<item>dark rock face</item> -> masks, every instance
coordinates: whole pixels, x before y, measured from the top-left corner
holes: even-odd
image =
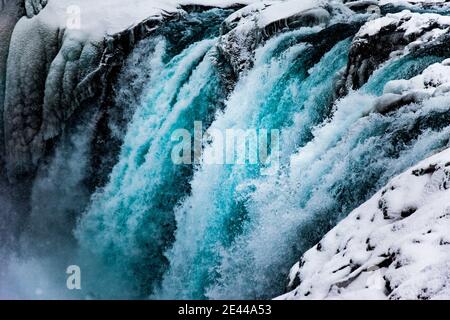
[[[357,39],[354,41],[349,54],[349,64],[347,70],[347,85],[353,89],[356,89],[362,86],[373,72],[380,64],[388,59],[390,53],[401,49],[408,43],[403,36],[404,32],[400,31],[396,31],[396,26],[389,26],[373,36],[365,38]]]
[[[16,246],[18,242],[16,236],[19,232],[23,221],[24,213],[28,211],[28,195],[29,191],[27,187],[23,185],[17,185],[13,186],[8,183],[6,177],[6,173],[4,169],[4,154],[5,150],[4,143],[4,126],[3,117],[6,77],[6,71],[10,40],[15,26],[17,22],[25,13],[24,2],[21,0],[2,0],[0,3],[0,205],[0,216],[2,220],[0,224],[0,252]]]
[[[5,88],[7,58],[8,56],[10,39],[15,26],[18,20],[26,13],[23,5],[23,1],[19,0],[3,0],[0,4],[0,133],[0,158],[2,158],[4,153],[3,121],[3,111]]]
[[[65,35],[64,30],[51,28],[38,18],[20,20],[16,27],[12,38],[8,61],[4,115],[5,131],[6,163],[9,178],[13,180],[20,177],[33,175],[39,161],[46,152],[47,142],[58,134],[65,122],[77,106],[83,85],[99,59],[101,51],[101,44],[83,42]],[[39,63],[29,63],[29,61],[39,61]]]

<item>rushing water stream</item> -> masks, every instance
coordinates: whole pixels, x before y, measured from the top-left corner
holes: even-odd
[[[111,297],[169,299],[271,298],[284,292],[289,268],[335,224],[372,195],[392,177],[448,144],[450,135],[448,101],[438,97],[427,100],[420,106],[413,104],[384,115],[372,112],[376,98],[382,94],[384,86],[390,80],[411,78],[433,63],[444,59],[438,56],[416,57],[407,55],[384,64],[369,79],[363,87],[337,99],[334,88],[341,71],[346,67],[353,34],[333,36],[325,40],[326,45],[316,45],[304,39],[321,31],[320,26],[282,32],[261,44],[256,50],[251,68],[242,73],[231,90],[223,83],[218,62],[221,58],[217,48],[220,23],[230,13],[224,9],[203,14],[184,38],[175,39],[169,34],[179,32],[181,27],[175,23],[166,27],[156,37],[142,41],[129,58],[135,63],[124,66],[122,77],[145,73],[145,77],[139,79],[141,88],[128,107],[128,118],[119,155],[106,184],[89,197],[82,188],[88,150],[82,147],[90,143],[89,119],[96,119],[97,115],[88,112],[76,130],[69,134],[56,150],[54,160],[41,171],[32,189],[31,220],[34,237],[45,237],[48,228],[39,225],[50,221],[59,235],[64,225],[73,225],[74,235],[70,247],[87,278],[85,286],[91,297]],[[276,168],[269,168],[263,163],[226,164],[214,165],[201,161],[179,165],[173,162],[172,151],[179,142],[173,139],[174,131],[181,129],[194,136],[196,122],[202,122],[201,133],[234,129],[278,130],[278,142],[270,141],[269,153],[277,157]],[[221,147],[220,140],[203,141],[202,156]],[[54,195],[55,201],[43,205],[46,192]],[[129,95],[129,82],[118,82]],[[64,176],[65,189],[56,186]],[[55,214],[42,220],[48,210]]]

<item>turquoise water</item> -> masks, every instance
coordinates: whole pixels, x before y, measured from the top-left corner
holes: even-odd
[[[110,297],[114,287],[119,296],[164,299],[191,299],[270,298],[283,293],[289,267],[343,217],[366,200],[395,175],[448,144],[450,134],[448,108],[450,101],[445,98],[433,98],[420,105],[410,105],[383,116],[372,112],[376,100],[389,80],[412,77],[442,57],[405,57],[389,62],[376,71],[361,89],[339,98],[335,94],[335,84],[340,73],[346,66],[351,39],[340,41],[318,59],[313,59],[318,53],[313,44],[298,41],[300,36],[320,31],[307,28],[280,34],[257,48],[252,68],[241,75],[232,92],[227,95],[217,71],[217,38],[207,37],[193,43],[174,55],[168,53],[170,45],[161,37],[148,61],[149,79],[142,98],[127,128],[119,159],[111,174],[107,185],[95,193],[76,230],[76,236],[80,244],[80,256],[96,260],[93,264],[108,275],[108,281],[100,286],[92,275],[92,289],[94,297]],[[202,132],[224,132],[228,130],[277,130],[277,139],[268,140],[269,163],[208,164],[205,157],[223,147],[220,139],[203,138],[202,148],[203,162],[178,165],[171,160],[172,150],[179,142],[172,139],[173,133],[181,129],[193,136],[196,121],[202,121]]]
[[[165,65],[161,65],[164,52],[164,43],[160,43],[160,48],[154,59],[153,75],[145,102],[138,108],[128,128],[119,161],[114,168],[108,185],[94,196],[86,215],[81,221],[77,234],[82,244],[105,259],[106,263],[117,267],[130,277],[151,285],[152,281],[158,278],[166,267],[164,252],[171,243],[176,225],[172,212],[178,199],[189,191],[190,168],[174,165],[171,160],[170,153],[175,143],[169,140],[174,129],[183,128],[192,131],[194,121],[207,119],[211,107],[216,105],[221,93],[211,62],[212,46],[215,40],[205,40],[192,45]]]

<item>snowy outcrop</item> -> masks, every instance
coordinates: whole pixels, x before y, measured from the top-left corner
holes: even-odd
[[[332,230],[313,248],[306,252],[300,261],[291,269],[288,289],[293,290],[279,299],[427,299],[449,297],[450,275],[449,271],[450,261],[448,231],[450,227],[450,148],[427,159],[393,179],[368,201],[355,210]],[[385,85],[383,93],[375,102],[373,112],[384,114],[410,104],[420,108],[424,100],[435,99],[437,104],[447,104],[450,90],[450,58],[439,63],[432,64],[420,74],[410,79],[392,80]]]
[[[429,50],[429,54],[431,54],[435,45],[448,46],[448,32],[450,25],[450,19],[449,17],[431,13],[415,13],[405,9],[404,11],[368,21],[360,30],[355,37],[352,44],[349,55],[349,61],[342,85],[339,91],[340,95],[345,95],[349,89],[359,89],[379,66],[391,59],[420,51],[423,53]]]
[[[368,201],[355,210],[324,237],[319,244],[305,253],[300,262],[292,268],[290,276],[290,286],[295,289],[278,299],[437,299],[450,297],[450,239],[448,230],[450,230],[450,148],[422,162],[393,179],[381,190]]]
[[[396,110],[401,107],[413,103],[419,103],[432,97],[442,96],[450,92],[450,59],[446,59],[441,63],[436,63],[425,69],[423,73],[408,80],[403,79],[390,81],[386,85],[382,96],[378,98],[375,104],[375,111],[382,114]]]
[[[226,9],[240,9],[246,6],[258,1],[259,0],[178,0],[178,6],[182,9],[190,12],[201,11],[217,8]]]
[[[415,8],[437,9],[448,8],[449,5],[448,1],[444,0],[378,0],[378,5],[383,6],[387,6],[387,5]],[[366,0],[362,0],[360,1],[364,1]]]

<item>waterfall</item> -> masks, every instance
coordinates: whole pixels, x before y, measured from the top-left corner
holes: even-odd
[[[0,297],[35,299],[50,299],[57,297],[68,299],[81,298],[77,292],[70,292],[59,284],[64,283],[66,276],[64,272],[68,264],[74,263],[74,252],[77,245],[73,233],[77,218],[89,202],[90,196],[86,181],[89,174],[89,159],[95,127],[100,115],[94,107],[88,107],[74,119],[74,124],[66,130],[48,161],[42,165],[31,187],[31,195],[27,203],[30,207],[29,214],[25,216],[23,211],[17,213],[22,220],[21,228],[26,231],[14,242],[18,249],[12,255],[6,254],[1,257],[3,263],[0,278],[2,285],[0,289]],[[13,211],[17,204],[11,208],[4,207],[4,209]]]
[[[269,298],[283,292],[288,268],[307,249],[351,210],[363,202],[391,177],[445,145],[447,140],[445,111],[437,109],[433,98],[422,108],[410,106],[388,115],[372,113],[374,103],[389,80],[413,77],[433,62],[443,60],[439,57],[404,57],[392,60],[374,73],[363,87],[336,101],[334,87],[337,77],[346,66],[350,40],[334,39],[335,44],[322,49],[302,40],[305,36],[319,32],[321,28],[305,28],[280,34],[256,49],[253,67],[242,76],[227,98],[215,65],[217,39],[209,38],[196,42],[172,57],[167,57],[167,43],[162,38],[158,41],[147,67],[150,73],[144,96],[129,123],[118,162],[111,173],[108,184],[96,192],[76,231],[83,257],[100,257],[100,269],[122,274],[116,285],[127,284],[129,295],[139,297],[150,293],[152,298],[200,299],[243,298]],[[194,121],[202,121],[205,125],[202,131],[218,130],[277,129],[280,133],[279,171],[268,175],[264,164],[222,165],[175,165],[170,157],[176,143],[170,139],[175,129],[184,129],[194,135]],[[203,157],[214,151],[219,142],[203,140]],[[429,124],[422,130],[423,122]]]
[[[231,168],[202,167],[191,182],[192,194],[176,211],[178,229],[174,246],[168,253],[170,268],[165,277],[159,298],[269,298],[282,291],[287,268],[295,262],[299,254],[319,240],[321,236],[351,210],[363,202],[391,177],[444,146],[448,138],[447,131],[442,131],[448,122],[444,110],[430,112],[427,108],[416,110],[402,110],[401,115],[384,116],[377,114],[365,116],[371,109],[376,98],[388,80],[411,77],[439,58],[417,59],[413,61],[407,58],[394,61],[375,73],[366,86],[337,102],[331,118],[326,118],[326,94],[331,92],[332,76],[346,63],[346,42],[337,45],[304,77],[298,72],[292,72],[293,58],[300,57],[298,64],[303,64],[301,57],[307,48],[302,45],[291,47],[280,57],[267,61],[257,60],[272,51],[271,42],[257,52],[255,67],[238,85],[228,101],[223,115],[211,127],[250,126],[278,126],[282,128],[284,153],[294,154],[288,168],[275,177],[260,177],[257,168],[235,166]],[[425,121],[430,124],[425,132],[410,129]],[[301,95],[297,100],[292,88],[300,88]],[[295,74],[295,80],[291,82],[282,77]],[[314,127],[313,139],[305,132]],[[290,124],[283,128],[283,120]],[[296,152],[295,146],[303,146]],[[430,107],[435,104],[430,100]]]
[[[225,110],[210,127],[223,130],[230,128],[245,129],[254,127],[271,129],[286,126],[292,126],[296,116],[301,119],[295,129],[291,127],[291,132],[295,131],[300,134],[324,118],[327,113],[326,106],[332,92],[331,83],[337,71],[345,66],[348,41],[337,45],[308,76],[308,70],[304,69],[309,56],[308,45],[302,43],[289,48],[279,56],[272,56],[282,41],[289,37],[296,37],[299,32],[286,33],[270,41],[256,52],[255,65],[248,75],[238,83],[235,90],[226,103]],[[259,166],[203,166],[197,173],[192,182],[192,195],[176,210],[177,224],[176,243],[168,255],[172,265],[164,280],[161,297],[182,298],[203,298],[203,291],[214,278],[211,270],[216,264],[223,246],[229,246],[242,230],[246,220],[250,218],[245,208],[248,195],[252,188],[253,182],[260,174]],[[310,91],[320,93],[313,98],[309,95]],[[312,72],[326,66],[325,70],[316,73]],[[316,106],[312,100],[316,99],[320,101]],[[321,80],[321,87],[315,86]],[[305,131],[304,140],[309,135]],[[290,134],[286,134],[286,139],[290,138]]]
[[[188,166],[177,166],[172,163],[170,156],[175,143],[171,141],[171,135],[174,129],[183,128],[193,130],[194,121],[201,120],[207,122],[211,106],[216,106],[221,94],[216,74],[212,66],[214,49],[212,47],[215,39],[206,39],[192,45],[171,60],[161,70],[161,65],[164,54],[164,41],[160,42],[159,47],[151,63],[155,64],[147,98],[137,110],[130,123],[121,152],[120,158],[111,175],[109,184],[95,195],[92,202],[77,231],[78,238],[84,247],[101,255],[111,264],[123,264],[122,270],[130,270],[130,277],[146,277],[141,282],[151,286],[151,282],[158,279],[165,268],[166,263],[163,254],[172,241],[175,225],[172,210],[179,198],[189,192],[188,183],[192,168]],[[136,270],[142,270],[140,275]]]
[[[361,204],[392,177],[448,144],[449,134],[448,99],[431,99],[422,106],[409,106],[389,116],[374,114],[363,116],[373,102],[373,96],[367,95],[364,88],[337,102],[333,116],[315,129],[313,139],[294,154],[287,174],[257,181],[247,199],[247,211],[252,220],[243,234],[228,248],[222,249],[220,263],[216,268],[219,280],[207,288],[207,297],[212,298],[269,298],[274,286],[279,286],[276,290],[282,290],[283,279],[281,275],[287,274],[286,266],[297,260],[299,252],[303,252],[319,241],[321,236],[354,208]]]
[[[270,25],[265,29],[252,21],[253,7],[227,19],[234,10],[216,9],[181,14],[177,19],[169,20],[136,44],[111,86],[112,97],[101,107],[91,100],[83,110],[78,110],[37,165],[38,170],[23,193],[28,196],[6,194],[11,187],[0,172],[0,239],[9,245],[0,247],[0,259],[7,256],[8,262],[0,271],[0,280],[8,279],[0,295],[22,295],[23,287],[30,286],[43,289],[44,297],[187,299],[270,299],[285,292],[290,267],[342,219],[372,196],[393,177],[419,161],[450,145],[450,99],[448,95],[434,96],[381,113],[376,107],[389,81],[412,78],[446,57],[439,55],[441,43],[436,44],[430,52],[399,49],[376,68],[363,85],[342,95],[341,85],[348,70],[356,33],[366,16],[362,14],[342,23],[347,7],[319,10],[326,22],[311,26],[300,18],[295,28],[290,29],[288,19]],[[261,153],[262,145],[258,144],[259,161],[237,161],[234,154],[227,158],[239,142],[222,140],[229,130],[251,132],[265,144],[266,154]],[[83,291],[67,293],[58,283],[64,283],[65,273],[57,273],[69,264],[79,265],[83,271]],[[15,279],[32,268],[46,273],[37,285],[29,278]],[[20,234],[16,252],[9,254],[15,239],[11,234]],[[226,154],[223,162],[211,163],[213,156],[222,156]],[[186,162],[176,163],[174,155],[182,157]],[[242,146],[249,149],[252,141],[245,141]],[[246,66],[235,66],[237,60]],[[184,136],[195,138],[184,142]]]

